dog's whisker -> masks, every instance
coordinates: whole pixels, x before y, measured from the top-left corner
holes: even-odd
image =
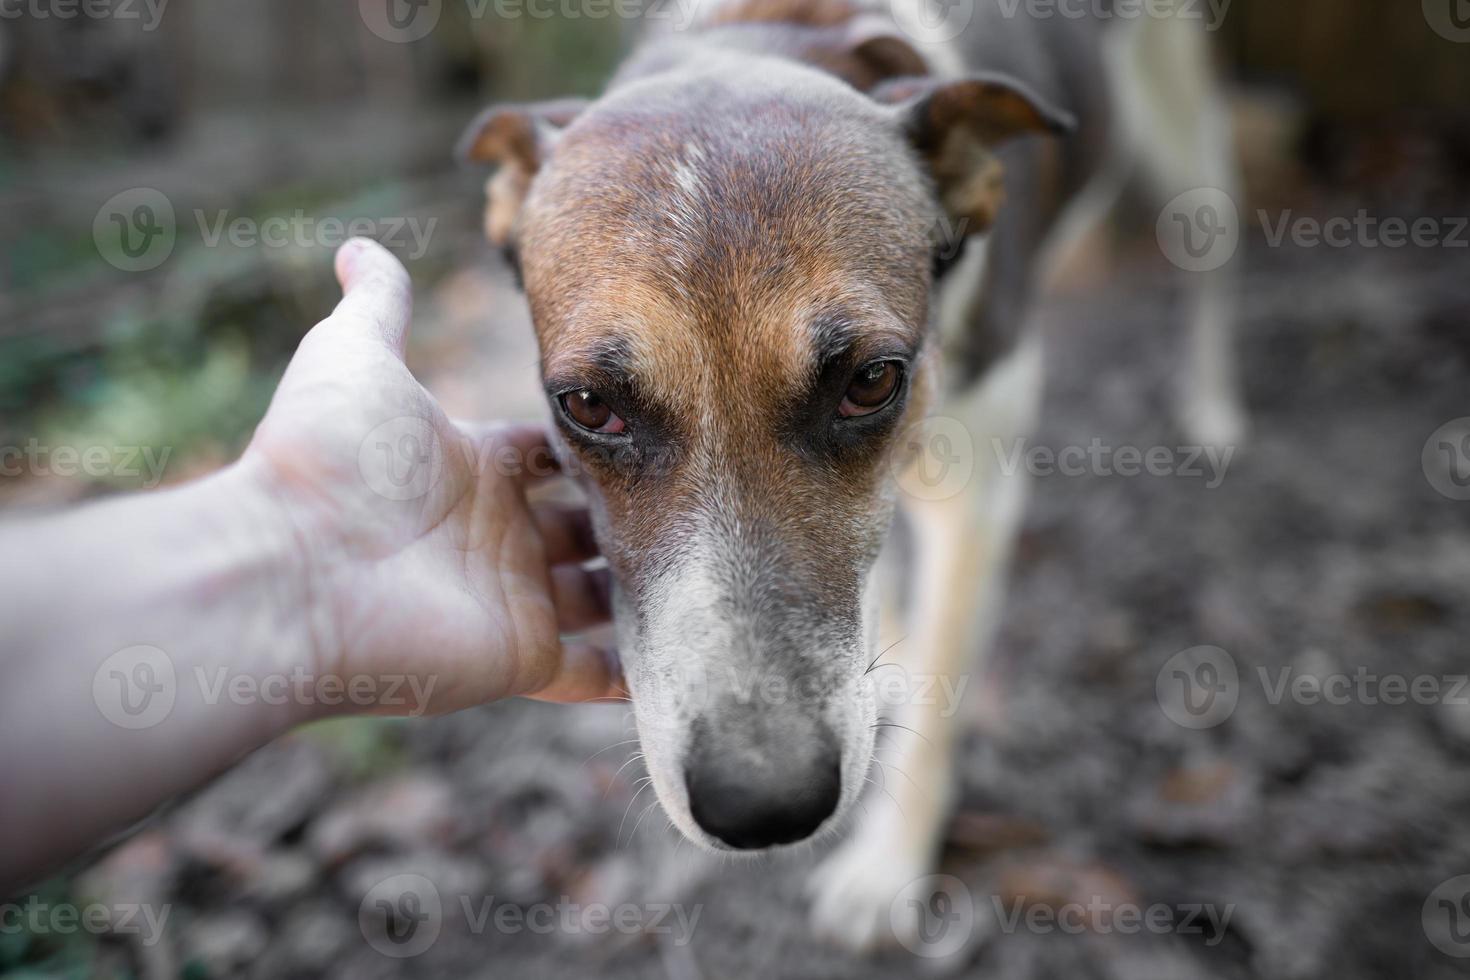
[[[630,834],[629,843],[631,844],[635,839],[640,825],[649,812],[653,810],[658,804],[657,798],[641,813],[639,818],[635,822],[634,826]]]
[[[887,790],[886,786],[881,784],[869,777],[865,777],[865,781],[876,787],[888,797],[899,811],[906,824],[907,816],[901,805],[891,792]]]
[[[627,817],[636,801],[652,782],[652,777],[647,777],[648,781],[639,788],[630,801],[620,822],[617,834],[615,837],[615,845],[621,848],[621,833]]]
[[[613,777],[614,781],[630,764],[644,758],[644,754],[640,751],[632,754],[628,758],[615,772]]]
[[[594,759],[604,753],[619,747],[638,742],[636,737],[614,743],[596,751],[585,760],[582,764],[583,768],[587,765]]]
[[[871,672],[882,658],[890,651],[907,639],[907,634],[896,640],[881,651],[868,666],[864,672],[864,676]]]
[[[643,757],[642,751],[634,751],[615,772],[612,778],[608,780],[601,798],[606,800],[612,789],[617,783],[617,779],[626,767],[634,761]]]
[[[881,722],[869,727],[876,728],[894,728],[906,730],[916,735],[932,747],[933,745],[932,740],[920,732],[908,726],[893,722]]]
[[[875,756],[875,760],[882,766],[890,767],[906,779],[918,790],[924,792],[908,773],[896,764],[882,761]]]

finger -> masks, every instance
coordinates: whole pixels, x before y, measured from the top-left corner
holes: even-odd
[[[576,642],[563,644],[561,668],[552,682],[538,691],[526,696],[538,700],[554,702],[623,701],[629,699],[616,651],[592,643]]]
[[[544,426],[530,423],[484,422],[459,422],[455,423],[472,442],[476,450],[476,457],[492,468],[497,475],[511,477],[529,482],[553,476],[561,472],[561,467]]]
[[[368,239],[354,238],[343,245],[336,254],[335,271],[345,294],[329,319],[350,329],[359,330],[379,340],[401,359],[404,354],[412,308],[411,283],[407,272],[401,263],[384,247]]]
[[[593,532],[589,513],[585,508],[546,504],[532,507],[532,517],[543,541],[547,564],[556,565],[586,561],[598,555],[598,549]]]
[[[551,570],[554,605],[557,613],[558,629],[563,633],[574,633],[608,622],[611,618],[610,595],[610,576],[606,568],[590,570],[576,565],[558,565]]]

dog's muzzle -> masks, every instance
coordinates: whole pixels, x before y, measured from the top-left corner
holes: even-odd
[[[720,732],[704,720],[695,725],[684,772],[692,818],[703,830],[734,849],[751,850],[796,842],[811,836],[837,808],[841,792],[841,752],[837,741],[821,722],[808,719],[788,719],[779,738],[766,731],[757,739],[749,732]]]

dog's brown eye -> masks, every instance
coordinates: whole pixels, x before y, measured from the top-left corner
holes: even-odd
[[[626,424],[597,393],[587,390],[582,390],[563,395],[561,399],[563,407],[570,418],[579,426],[590,431],[611,434],[622,432]]]
[[[870,363],[860,369],[854,377],[839,408],[839,415],[846,417],[862,416],[874,413],[888,404],[898,389],[902,372],[899,363],[892,361]]]

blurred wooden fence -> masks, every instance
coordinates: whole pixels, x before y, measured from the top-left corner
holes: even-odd
[[[481,2],[442,0],[442,22],[429,37],[411,44],[387,44],[365,28],[357,0],[181,0],[169,4],[156,30],[140,32],[136,23],[107,19],[8,18],[0,22],[0,111],[14,136],[41,136],[85,122],[87,104],[106,103],[138,133],[165,131],[177,118],[241,106],[398,102],[422,104],[448,96],[512,98],[594,91],[633,23],[606,16],[471,16],[469,10],[498,9]],[[1272,83],[1303,95],[1305,104],[1341,121],[1382,120],[1397,112],[1463,114],[1470,91],[1470,0],[1190,0],[1200,12],[1224,10],[1217,40],[1237,75],[1246,81]],[[1465,24],[1466,43],[1456,43],[1430,29],[1430,11]],[[538,4],[538,10],[581,9],[575,0]]]
[[[1402,111],[1464,112],[1470,102],[1470,0],[1370,0],[1233,0],[1220,32],[1227,59],[1242,79],[1280,83],[1303,94],[1308,104],[1325,114],[1345,121],[1382,116]],[[1429,17],[1456,17],[1466,26],[1467,41],[1459,44],[1435,32]]]

